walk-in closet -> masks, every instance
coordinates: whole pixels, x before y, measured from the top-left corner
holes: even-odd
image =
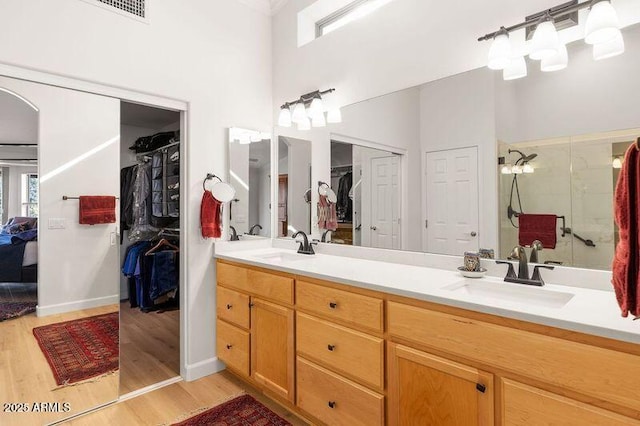
[[[180,113],[122,101],[121,108],[120,207],[120,250],[121,270],[120,297],[121,301],[120,344],[120,396],[180,375],[179,290],[180,211],[180,168],[181,158]]]

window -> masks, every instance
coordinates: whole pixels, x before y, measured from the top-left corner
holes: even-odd
[[[34,173],[22,174],[22,215],[26,217],[38,217],[38,199],[39,197],[38,190],[39,192],[38,175]]]
[[[369,14],[393,0],[356,0],[320,20],[316,24],[316,37],[320,37],[348,24]]]

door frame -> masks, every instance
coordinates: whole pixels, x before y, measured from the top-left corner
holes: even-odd
[[[422,205],[422,218],[421,222],[422,236],[422,252],[427,252],[427,228],[426,223],[428,215],[427,206],[428,208],[428,202],[426,194],[427,189],[427,158],[428,154],[473,148],[476,148],[476,168],[478,187],[478,200],[477,204],[478,218],[478,243],[479,247],[482,247],[481,240],[483,238],[480,230],[482,221],[482,211],[480,208],[483,191],[482,185],[480,180],[481,148],[478,144],[472,144],[444,149],[428,150],[423,152],[422,159],[422,180],[421,187],[423,192],[421,193]]]
[[[188,312],[189,289],[187,285],[189,275],[187,265],[190,237],[187,230],[191,229],[190,212],[189,206],[190,192],[187,177],[189,173],[189,163],[187,159],[190,145],[188,129],[190,106],[188,101],[128,89],[78,78],[73,78],[46,72],[0,63],[0,76],[77,91],[99,95],[139,104],[180,112],[180,129],[181,133],[180,156],[180,168],[185,172],[180,174],[180,187],[185,189],[180,201],[181,214],[180,219],[181,248],[179,256],[180,330],[180,379],[189,380],[189,370],[198,366],[189,366],[187,362],[189,358],[189,317]],[[180,380],[176,378],[160,383],[157,387]],[[147,391],[152,390],[153,386],[140,390]],[[121,395],[118,400],[123,400]]]

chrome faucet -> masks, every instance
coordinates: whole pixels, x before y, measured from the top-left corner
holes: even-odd
[[[312,246],[315,243],[310,242],[307,235],[303,231],[299,231],[292,235],[293,236],[291,237],[295,239],[298,235],[302,235],[303,239],[302,243],[301,241],[297,253],[302,254],[310,255],[314,255],[315,253]]]
[[[325,243],[326,241],[327,243],[326,237],[327,239],[327,235],[329,232],[333,233],[335,231],[331,229],[328,229],[324,231],[321,237],[321,242]]]
[[[538,240],[534,240],[531,245],[532,250],[531,252],[530,259],[530,263],[539,263],[539,252],[543,250],[543,246],[542,242]]]
[[[260,229],[261,230],[263,229],[261,225],[257,224],[256,224],[252,226],[249,231],[249,235],[258,235],[254,233],[254,231],[256,227]]]
[[[518,275],[516,276],[520,279],[529,279],[528,263],[527,258],[526,252],[523,246],[518,245],[513,248],[511,254],[509,255],[509,259],[513,259],[519,261]]]
[[[546,269],[553,270],[554,266],[542,265],[535,265],[532,277],[529,277],[528,265],[526,253],[524,247],[517,245],[512,251],[508,259],[514,259],[519,261],[519,267],[517,276],[515,273],[513,265],[511,262],[503,261],[496,261],[496,264],[508,264],[508,272],[504,279],[505,282],[517,283],[522,284],[538,286],[544,286],[544,281],[540,273],[540,269]],[[534,250],[538,250],[536,247]]]
[[[230,241],[239,241],[239,237],[238,237],[236,229],[232,226],[230,226],[231,236]]]

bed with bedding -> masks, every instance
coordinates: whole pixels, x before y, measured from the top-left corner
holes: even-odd
[[[38,230],[36,218],[17,217],[9,220],[0,230],[0,282],[15,282],[32,283],[37,282],[37,257],[38,249],[37,242]]]

